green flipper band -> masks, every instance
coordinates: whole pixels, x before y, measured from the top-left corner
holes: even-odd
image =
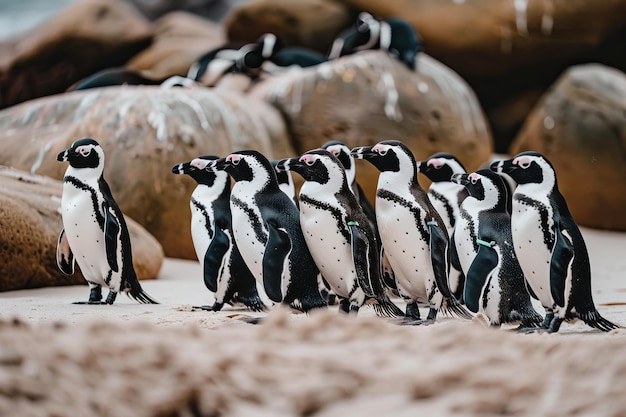
[[[437,226],[437,224],[433,221],[428,221],[427,224],[429,226]]]
[[[477,238],[476,241],[477,244],[482,245],[488,247],[492,247],[493,245],[493,243],[492,242],[488,242]]]
[[[358,222],[354,221],[350,221],[346,224],[349,226],[357,226],[359,225]]]

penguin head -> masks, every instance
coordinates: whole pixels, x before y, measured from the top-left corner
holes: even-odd
[[[289,170],[285,168],[284,164],[280,164],[287,159],[284,159],[279,161],[275,160],[271,160],[270,162],[274,169],[279,184],[292,184],[293,182],[291,177],[288,172]]]
[[[322,149],[326,150],[336,157],[341,163],[346,171],[347,180],[350,184],[355,181],[356,175],[356,171],[354,163],[354,157],[350,154],[350,149],[347,145],[342,142],[338,141],[329,141],[322,145]]]
[[[219,159],[217,156],[211,155],[204,155],[196,158],[191,161],[177,164],[178,165],[173,166],[172,171],[175,174],[186,174],[193,178],[198,184],[202,184],[211,187],[216,183],[216,180],[222,184],[228,179],[228,175],[225,172],[216,170],[210,163]]]
[[[337,185],[330,187],[334,190],[339,190],[346,180],[346,176],[344,168],[342,164],[337,157],[325,149],[315,149],[305,153],[298,158],[292,158],[285,161],[284,166],[288,169],[297,173],[303,177],[305,181],[316,182],[320,184],[331,186],[333,184]]]
[[[507,189],[500,175],[490,170],[484,169],[471,173],[456,173],[452,175],[452,182],[462,185],[466,188],[470,196],[477,200],[487,203],[490,203],[488,207],[497,207],[502,210],[506,210],[506,205],[508,193]]]
[[[352,149],[351,154],[357,159],[364,159],[371,163],[382,172],[399,172],[404,169],[412,173],[414,178],[416,173],[417,165],[415,159],[410,149],[402,142],[395,140],[387,140],[380,142],[373,146],[360,147]]]
[[[419,171],[428,177],[433,182],[450,182],[453,174],[460,173],[465,173],[466,171],[462,163],[455,157],[452,154],[440,152],[442,153],[436,153],[426,160],[419,163]]]
[[[103,170],[105,158],[104,151],[96,140],[89,138],[82,138],[72,143],[71,147],[61,152],[57,156],[57,161],[65,162],[65,161],[69,162],[70,166],[74,168],[81,169],[85,168],[96,169],[101,174]]]
[[[509,175],[517,184],[542,183],[547,179],[552,178],[556,186],[556,175],[552,165],[545,156],[537,152],[523,152],[508,160],[498,161],[491,164],[491,169],[497,172],[502,172]]]
[[[256,150],[243,150],[232,153],[226,157],[210,162],[216,169],[223,170],[229,174],[236,182],[258,182],[261,187],[268,182],[272,181],[278,185],[275,171],[270,162],[266,157]]]
[[[283,48],[283,42],[272,33],[266,33],[260,37],[256,43],[252,44],[246,45],[240,49],[236,62],[236,67],[238,71],[245,73],[259,71],[264,62],[270,60]]]

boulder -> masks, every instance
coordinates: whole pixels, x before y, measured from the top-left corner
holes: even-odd
[[[191,242],[189,199],[195,184],[191,178],[171,173],[172,166],[203,154],[225,155],[233,151],[249,148],[259,150],[271,159],[294,155],[283,122],[278,112],[267,103],[232,92],[222,93],[205,88],[190,89],[180,88],[164,89],[152,86],[118,86],[73,92],[34,100],[0,112],[0,141],[3,151],[0,155],[0,164],[61,179],[67,166],[56,161],[57,153],[69,146],[74,140],[84,137],[91,137],[99,141],[107,156],[104,174],[121,209],[152,233],[162,245],[167,256],[197,259]]]
[[[0,166],[0,291],[4,291],[52,286],[83,284],[85,281],[77,266],[73,276],[64,275],[56,265],[56,247],[59,234],[62,229],[60,210],[62,182],[41,176]],[[158,241],[127,215],[126,219],[131,237],[134,266],[139,279],[156,279],[163,260],[163,250]]]
[[[520,133],[510,148],[511,155],[528,150],[538,151],[546,156],[555,167],[560,190],[565,197],[570,210],[580,225],[598,228],[626,231],[626,131],[626,75],[621,71],[598,64],[588,64],[570,68],[545,95],[531,113]]]
[[[247,43],[256,41],[263,33],[273,33],[277,36],[288,46],[298,46],[312,49],[325,55],[329,52],[332,42],[341,30],[354,23],[356,15],[351,8],[336,1],[324,0],[256,0],[249,2],[245,2],[233,8],[224,20],[228,39],[235,42]]]
[[[81,79],[104,68],[122,65],[130,58],[149,44],[152,36],[152,28],[150,23],[132,7],[119,0],[86,0],[75,2],[50,19],[29,32],[10,40],[0,43],[0,109],[35,98],[62,92]]]
[[[171,12],[178,11],[183,11],[192,14],[207,17],[217,18],[222,15],[224,11],[230,7],[228,0],[123,0],[135,6],[144,16],[151,20],[155,20]]]
[[[299,153],[315,148],[330,140],[344,141],[349,147],[370,145],[382,140],[391,139],[401,140],[410,147],[418,159],[426,158],[436,152],[445,151],[456,155],[468,169],[475,169],[490,157],[492,150],[491,136],[481,109],[471,89],[456,73],[427,55],[421,53],[417,59],[417,72],[411,71],[399,61],[382,51],[366,51],[304,69],[293,69],[279,76],[273,76],[252,88],[250,95],[264,98],[278,108],[286,119],[295,150]],[[359,179],[369,195],[373,195],[379,173],[367,163],[359,164]]]
[[[224,43],[225,39],[222,26],[218,24],[186,12],[171,12],[157,20],[154,24],[154,39],[151,45],[128,61],[126,68],[150,72],[152,78],[160,79],[175,75],[185,76],[195,60],[206,52]]]

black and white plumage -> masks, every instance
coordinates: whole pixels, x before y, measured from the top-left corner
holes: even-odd
[[[414,28],[406,21],[400,18],[393,18],[381,20],[366,12],[361,12],[354,27],[345,31],[335,39],[328,55],[328,59],[335,59],[347,55],[366,50],[379,49],[385,50],[405,64],[409,69],[414,70],[417,53],[423,50],[423,43]]]
[[[187,77],[208,87],[215,87],[221,79],[227,74],[234,72],[236,68],[235,63],[239,55],[239,50],[242,46],[241,44],[227,43],[209,51],[197,58],[195,62],[190,67],[187,74]]]
[[[432,182],[427,193],[433,205],[440,215],[446,226],[449,236],[452,237],[457,218],[459,217],[460,205],[467,196],[468,192],[464,186],[454,183],[451,179],[454,174],[459,174],[466,173],[464,166],[457,158],[450,154],[441,152],[433,155],[426,160],[419,163],[419,172],[425,175]],[[449,275],[449,283],[451,291],[460,302],[462,299],[463,289],[465,278],[456,258],[452,257]]]
[[[376,218],[375,208],[371,203],[360,185],[356,179],[356,166],[354,158],[349,147],[341,141],[330,141],[322,144],[322,149],[325,149],[332,153],[342,164],[345,170],[348,184],[367,217],[374,232],[379,246],[379,251],[381,255],[381,259],[383,275],[383,280],[388,288],[396,289],[393,271],[384,252],[380,238]]]
[[[290,171],[284,170],[280,170],[276,169],[276,165],[280,162],[277,160],[272,160],[271,163],[275,170],[279,187],[293,202],[298,207],[298,202],[295,184],[292,176]]]
[[[600,315],[594,304],[591,289],[591,271],[589,257],[584,239],[559,189],[555,170],[546,157],[536,152],[523,152],[511,159],[495,162],[490,168],[507,174],[518,184],[513,195],[511,219],[513,241],[516,253],[532,294],[536,296],[546,310],[546,317],[542,326],[552,332],[557,332],[563,320],[580,319],[590,326],[603,331],[608,331],[620,327]]]
[[[334,292],[340,299],[340,307],[344,312],[356,311],[369,299],[373,300],[377,314],[395,317],[403,315],[402,311],[388,298],[381,275],[379,250],[375,235],[365,214],[348,185],[344,168],[341,162],[327,150],[318,149],[307,152],[298,158],[285,159],[279,162],[277,169],[292,170],[301,175],[305,181],[299,193],[301,227],[310,252],[322,274]]]
[[[195,87],[199,85],[193,80],[188,78],[177,76],[162,78],[150,78],[142,72],[121,67],[123,68],[110,68],[99,71],[92,75],[82,80],[68,90],[71,91],[76,91],[113,86],[130,85],[159,85],[164,88],[177,87]]]
[[[175,165],[172,169],[173,174],[186,174],[198,182],[190,198],[191,222],[191,234],[197,257],[202,266],[205,287],[215,294],[215,303],[211,306],[199,307],[206,310],[219,311],[226,303],[231,304],[240,302],[253,311],[261,311],[266,308],[257,291],[255,279],[243,260],[233,237],[230,208],[230,177],[226,172],[213,170],[208,167],[210,161],[217,160],[217,156],[207,155],[196,158],[191,161]]]
[[[520,323],[521,328],[538,327],[544,318],[534,310],[526,285],[525,279],[514,250],[511,229],[510,216],[506,209],[508,191],[503,179],[496,173],[489,170],[480,170],[473,173],[455,173],[451,179],[457,184],[463,185],[470,194],[461,204],[462,214],[454,233],[456,247],[451,249],[459,252],[459,257],[466,279],[464,290],[465,305],[474,313],[481,312],[485,314],[492,326],[508,323]]]
[[[380,171],[376,196],[376,213],[379,230],[382,242],[394,272],[399,293],[408,302],[406,315],[417,321],[421,320],[417,301],[427,302],[430,307],[428,321],[434,320],[439,310],[447,311],[466,318],[472,317],[458,302],[451,293],[448,284],[448,273],[449,261],[447,229],[440,216],[433,206],[417,179],[417,164],[411,150],[400,141],[381,141],[376,145],[356,148],[351,151],[356,158],[368,160]]]
[[[281,302],[301,311],[307,312],[313,309],[328,306],[318,291],[317,276],[319,271],[308,249],[301,229],[298,209],[284,192],[280,190],[274,169],[268,159],[256,150],[244,150],[230,154],[225,158],[210,162],[218,169],[226,171],[236,181],[231,191],[230,204],[234,238],[244,260],[257,281],[261,283],[268,297],[276,303]]]
[[[109,187],[103,176],[105,154],[98,142],[90,138],[84,138],[76,141],[67,149],[58,154],[57,161],[70,162],[64,176],[61,209],[63,225],[57,244],[57,264],[62,272],[69,275],[74,274],[74,264],[77,263],[90,288],[90,297],[86,304],[102,304],[102,287],[108,288],[109,292],[105,303],[113,305],[118,292],[122,291],[140,303],[158,303],[141,288],[133,266],[130,235],[123,215],[112,195]]]

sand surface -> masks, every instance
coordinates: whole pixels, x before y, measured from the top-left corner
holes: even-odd
[[[363,309],[356,318],[337,314],[336,308],[307,316],[280,309],[273,310],[261,326],[246,325],[237,317],[264,315],[230,307],[221,312],[195,311],[191,306],[213,303],[202,281],[199,263],[167,258],[158,280],[141,282],[147,292],[162,303],[158,305],[141,305],[121,295],[113,306],[91,306],[70,304],[88,298],[87,286],[72,286],[0,293],[0,416],[353,416],[417,416],[426,413],[433,416],[626,416],[626,328],[603,334],[580,323],[565,323],[558,334],[517,335],[508,328],[490,329],[479,316],[471,321],[444,317],[432,326],[402,326],[375,316],[371,308]],[[583,229],[592,261],[594,299],[602,316],[626,326],[626,234]]]

